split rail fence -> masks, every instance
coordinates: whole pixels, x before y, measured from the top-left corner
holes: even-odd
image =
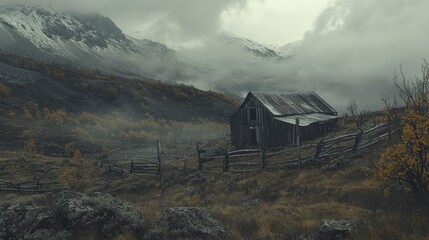
[[[9,181],[1,180],[0,178],[0,191],[8,192],[29,193],[40,193],[51,192],[58,188],[59,183],[54,182],[50,183],[45,182],[45,183],[40,182],[39,180],[19,183],[14,183]]]
[[[344,135],[328,139],[323,139],[317,142],[301,146],[299,140],[295,146],[289,147],[279,150],[269,151],[263,148],[253,149],[245,149],[227,152],[226,148],[204,149],[197,144],[196,148],[198,163],[198,170],[205,172],[242,172],[253,171],[266,168],[300,167],[316,162],[333,159],[344,156],[348,154],[355,154],[364,149],[374,144],[390,137],[391,132],[390,125],[385,123],[364,131]]]
[[[158,140],[157,143],[157,157],[156,162],[134,162],[134,160],[131,161],[130,172],[130,174],[144,174],[157,175],[159,176],[160,188],[160,193],[162,194],[164,190],[163,166],[162,159],[162,155],[161,144]]]

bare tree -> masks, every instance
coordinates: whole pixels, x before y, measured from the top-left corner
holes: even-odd
[[[353,117],[356,113],[357,115],[357,105],[356,100],[352,99],[351,98],[346,108],[347,111],[350,112],[350,113]]]
[[[392,104],[385,97],[383,100],[386,105],[386,111],[389,123],[394,125],[395,130],[399,130],[397,144],[386,149],[379,160],[375,165],[376,169],[375,179],[381,182],[395,181],[400,183],[404,186],[404,190],[414,192],[419,199],[425,204],[429,199],[429,120],[429,87],[429,64],[425,59],[422,68],[422,78],[406,79],[401,67],[399,76],[395,71],[394,83],[399,96],[398,100],[395,98]]]

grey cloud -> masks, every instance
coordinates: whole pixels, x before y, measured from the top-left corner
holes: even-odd
[[[419,68],[423,58],[428,57],[429,51],[429,34],[425,33],[425,27],[429,22],[429,17],[426,11],[429,7],[429,1],[419,0],[338,0],[335,5],[326,9],[319,17],[315,23],[313,30],[306,33],[301,50],[293,61],[296,66],[306,73],[313,82],[319,82],[319,90],[323,92],[332,92],[339,96],[346,103],[347,98],[354,98],[362,105],[361,109],[374,109],[381,105],[380,97],[393,94],[392,81],[393,69],[401,64],[407,69],[409,78],[419,73]]]
[[[181,41],[204,37],[218,30],[221,12],[228,7],[243,4],[248,0],[143,0],[72,0],[3,0],[1,4],[36,4],[44,6],[50,6],[55,8],[75,11],[96,12],[111,17],[116,24],[127,33],[138,31],[140,26],[145,25],[147,29],[147,37],[153,40],[164,42],[169,39],[177,40]]]
[[[429,35],[426,31],[429,21],[429,16],[426,11],[429,7],[429,1],[423,0],[337,0],[333,5],[325,9],[316,20],[312,29],[305,34],[301,47],[290,60],[280,63],[259,63],[258,68],[250,69],[241,76],[235,75],[229,79],[222,82],[222,87],[233,81],[231,85],[234,89],[241,91],[245,90],[282,92],[301,91],[317,91],[337,108],[340,112],[344,112],[349,99],[356,99],[360,110],[379,109],[382,105],[381,97],[386,96],[391,96],[394,92],[392,80],[395,68],[402,64],[409,78],[420,75],[420,68],[423,58],[429,58]],[[226,76],[223,71],[220,76]]]

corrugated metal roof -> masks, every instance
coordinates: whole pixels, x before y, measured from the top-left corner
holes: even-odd
[[[327,103],[319,96],[314,92],[309,92],[305,93],[300,93],[278,94],[252,93],[260,102],[276,116],[282,116],[302,114],[317,113],[329,113],[327,114],[337,113],[335,109]]]
[[[310,114],[306,114],[289,116],[281,117],[275,117],[275,119],[284,122],[295,125],[296,123],[296,118],[299,118],[299,126],[308,126],[313,123],[320,122],[322,123],[330,120],[338,118],[338,116],[329,115],[321,113],[312,113]]]

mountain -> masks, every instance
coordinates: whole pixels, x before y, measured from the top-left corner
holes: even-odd
[[[26,5],[0,6],[0,50],[15,53],[49,62],[53,61],[68,64],[87,69],[128,76],[143,76],[147,78],[189,83],[205,89],[225,89],[225,82],[230,83],[238,78],[254,79],[255,75],[254,71],[265,72],[267,67],[286,61],[291,55],[283,56],[284,50],[279,53],[267,46],[229,33],[221,32],[211,38],[202,41],[200,46],[189,49],[173,50],[160,43],[145,39],[141,40],[125,35],[114,23],[111,19],[97,14],[82,14],[59,11],[55,9]],[[264,79],[269,79],[274,76],[255,76]]]
[[[160,44],[146,40],[133,39],[123,34],[121,30],[108,18],[96,14],[88,15],[66,13],[52,9],[23,5],[18,6],[0,8],[0,48],[41,60],[69,63],[81,67],[96,69],[106,72],[118,73],[131,75],[136,74],[145,76],[149,78],[168,79],[180,74],[181,69],[187,69],[186,64],[178,62],[175,58],[175,52]],[[174,76],[170,75],[175,72]]]
[[[278,55],[283,57],[288,58],[293,57],[296,53],[301,47],[302,41],[300,40],[298,41],[296,41],[290,42],[286,44],[271,44],[267,46],[269,48],[276,52]]]

